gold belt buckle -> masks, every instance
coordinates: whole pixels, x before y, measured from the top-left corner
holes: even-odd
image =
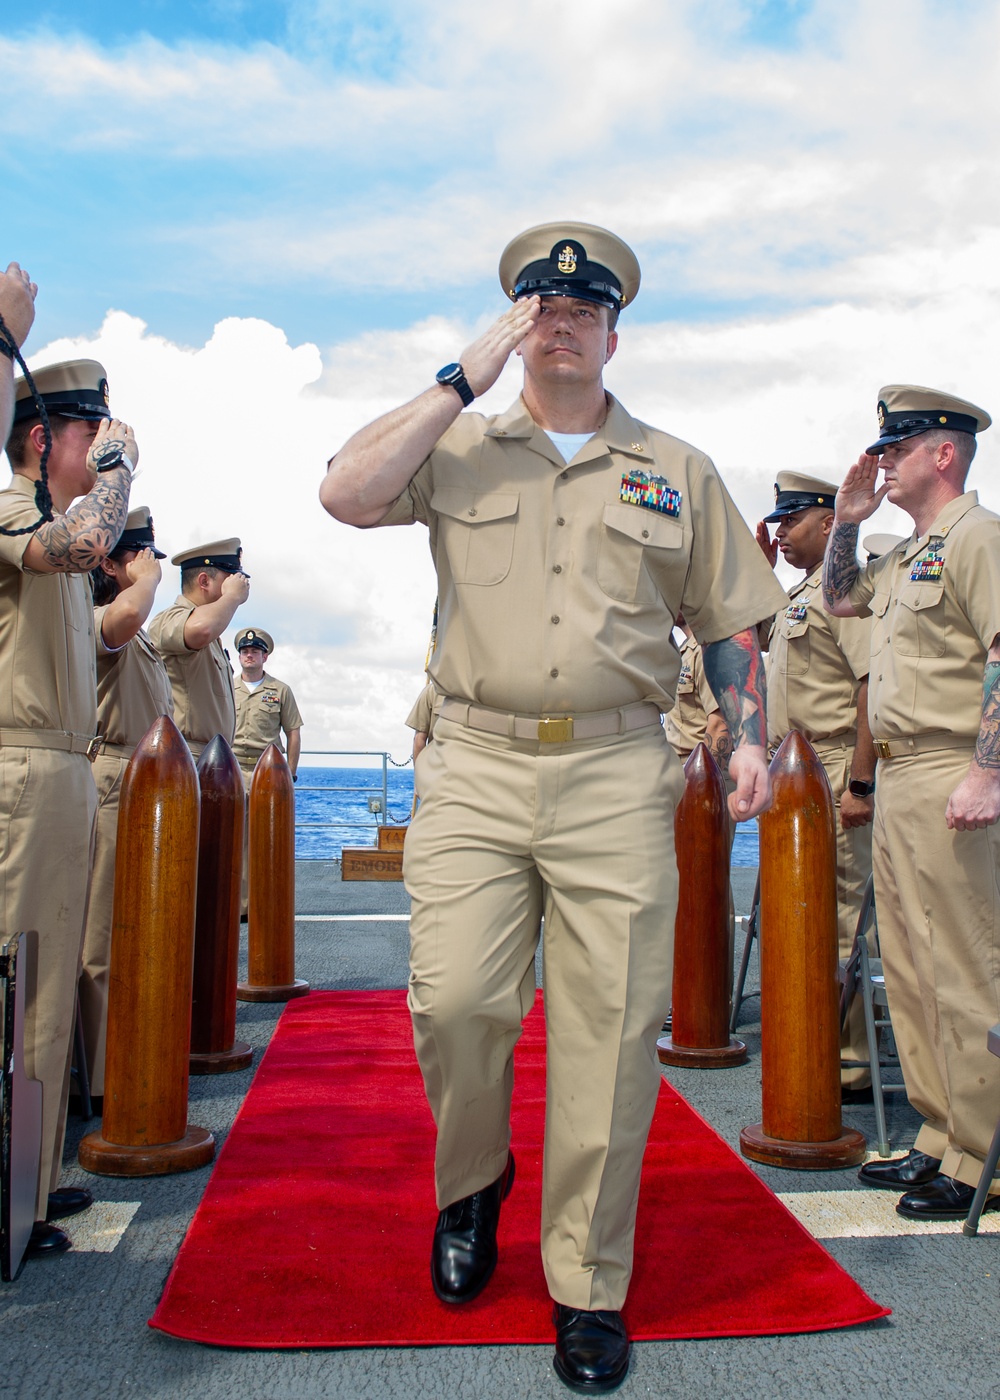
[[[875,740],[874,745],[878,758],[887,759],[891,758],[891,746],[889,741]]]
[[[548,743],[563,743],[572,741],[574,736],[574,722],[572,716],[563,718],[543,718],[538,721],[538,741]]]

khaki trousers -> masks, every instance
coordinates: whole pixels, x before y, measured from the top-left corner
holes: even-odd
[[[121,785],[129,760],[126,756],[101,753],[92,765],[98,801],[95,829],[93,862],[84,933],[82,969],[79,990],[91,1092],[103,1096],[107,1021],[107,994],[110,963],[117,829]]]
[[[839,957],[845,960],[850,954],[865,889],[872,870],[872,824],[845,830],[841,825],[839,808],[841,798],[848,785],[853,744],[849,750],[842,744],[816,743],[814,747],[830,782],[836,806],[838,929]],[[867,1061],[868,1053],[862,1000],[855,997],[841,1039],[841,1054],[844,1059]],[[842,1068],[841,1085],[856,1088],[870,1085],[870,1074],[865,1067]]]
[[[486,1186],[502,1172],[509,1148],[514,1047],[535,994],[534,956],[544,913],[543,971],[547,1043],[547,1083],[541,1245],[549,1291],[557,1302],[580,1309],[621,1309],[631,1273],[635,1217],[643,1153],[660,1083],[655,1042],[670,1002],[677,875],[673,844],[673,811],[684,787],[681,769],[659,726],[608,739],[553,746],[484,734],[441,719],[416,765],[422,801],[407,837],[403,871],[412,903],[410,1001],[416,1050],[438,1132],[435,1167],[438,1208]]]
[[[58,1184],[65,1131],[71,1054],[94,821],[97,798],[88,758],[53,750],[4,747],[0,749],[0,939],[30,929],[38,932],[38,959],[27,975],[24,1038],[25,1074],[42,1082],[42,1142],[35,1218],[45,1219],[48,1193]]]
[[[243,761],[238,760],[244,784],[245,800],[241,894],[241,919],[246,919],[248,915],[249,853],[249,800],[250,788],[256,763],[256,759],[248,764]]]
[[[949,831],[944,821],[948,798],[968,770],[972,747],[879,761],[873,853],[879,933],[890,1013],[910,1103],[926,1118],[914,1144],[919,1151],[941,1159],[944,1174],[975,1187],[1000,1113],[1000,1064],[986,1049],[987,1032],[1000,1020],[1000,890],[997,875],[1000,852],[1000,827],[961,832]],[[1000,1176],[993,1189],[1000,1192]]]

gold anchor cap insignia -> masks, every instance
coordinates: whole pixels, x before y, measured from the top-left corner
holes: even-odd
[[[577,254],[575,249],[572,244],[567,243],[560,253],[557,264],[559,271],[565,275],[570,275],[576,272],[577,268]]]

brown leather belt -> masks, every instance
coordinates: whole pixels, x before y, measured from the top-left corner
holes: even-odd
[[[85,755],[92,763],[104,741],[101,736],[86,736],[64,731],[28,728],[2,728],[0,732],[0,747],[43,748]]]
[[[507,714],[448,697],[441,702],[439,714],[442,718],[468,727],[511,738],[534,740],[544,743],[564,743],[625,733],[661,723],[661,712],[657,706],[646,701],[608,711],[569,716],[526,716]]]
[[[958,748],[975,749],[976,737],[936,734],[920,735],[888,740],[873,740],[877,755],[881,759],[889,759],[921,753]]]

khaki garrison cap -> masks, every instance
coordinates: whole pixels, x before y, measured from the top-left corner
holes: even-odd
[[[548,296],[561,295],[594,302],[616,310],[633,301],[640,285],[640,267],[632,250],[614,234],[600,227],[576,222],[536,225],[511,240],[500,258],[499,277],[505,294],[513,301],[532,295]]]
[[[903,541],[904,537],[889,533],[874,533],[865,537],[861,544],[867,555],[869,560],[879,558],[888,553]]]
[[[868,455],[880,454],[890,445],[934,429],[949,428],[954,431],[975,434],[988,428],[992,421],[989,414],[972,403],[940,391],[916,385],[887,385],[880,390],[878,404],[879,440],[867,448]]]
[[[61,362],[32,371],[34,382],[48,413],[66,417],[89,420],[110,419],[108,383],[104,367],[98,361],[83,359]],[[20,376],[15,382],[15,423],[40,416],[31,390],[26,379]]]
[[[166,558],[165,553],[156,548],[152,517],[148,507],[141,506],[131,510],[128,514],[125,527],[112,553],[116,554],[128,550],[151,549],[157,559]]]
[[[775,510],[764,519],[769,523],[808,507],[820,506],[834,509],[837,487],[831,483],[801,473],[779,472],[774,486],[775,498]]]
[[[237,652],[246,647],[259,647],[269,654],[273,652],[274,646],[273,640],[267,632],[262,629],[245,628],[238,633],[235,640],[235,645]]]
[[[231,573],[242,573],[241,556],[241,540],[237,537],[213,542],[186,550],[174,555],[171,559],[171,563],[184,569],[212,567]]]

